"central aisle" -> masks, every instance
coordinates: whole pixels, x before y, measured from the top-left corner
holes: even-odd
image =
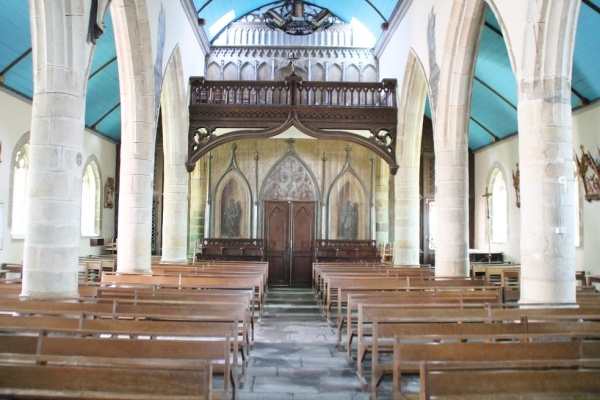
[[[327,399],[344,400],[369,400],[369,393],[362,391],[357,378],[355,368],[347,364],[345,353],[336,347],[336,329],[328,325],[310,288],[269,288],[264,315],[261,321],[256,327],[254,348],[252,349],[244,387],[239,393],[239,400],[323,400]],[[377,398],[384,399],[391,397],[383,394]]]

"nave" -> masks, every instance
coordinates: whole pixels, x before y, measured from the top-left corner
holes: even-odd
[[[245,384],[239,393],[239,400],[322,400],[335,398],[337,400],[358,400],[369,399],[369,390],[362,391],[356,372],[356,366],[348,363],[344,349],[336,347],[336,328],[328,324],[315,298],[315,294],[310,288],[270,288],[266,300],[265,310],[260,324],[256,326],[254,347],[249,362]],[[419,393],[418,376],[403,377],[403,392]],[[391,381],[383,381],[377,398],[384,400],[392,398]]]

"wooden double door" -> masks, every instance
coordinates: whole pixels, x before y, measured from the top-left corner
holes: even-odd
[[[269,284],[280,286],[310,286],[313,257],[314,253],[313,248],[315,239],[316,217],[316,207],[315,202],[297,201],[265,201],[264,228],[264,242],[267,261],[269,262]]]

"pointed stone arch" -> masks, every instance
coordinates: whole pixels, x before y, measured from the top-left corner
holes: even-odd
[[[395,193],[394,216],[394,264],[416,265],[420,263],[420,197],[419,186],[421,143],[423,124],[423,118],[427,93],[426,78],[422,64],[415,53],[411,51],[408,57],[400,99],[398,132],[396,146],[399,163],[399,173],[395,174],[394,189]]]

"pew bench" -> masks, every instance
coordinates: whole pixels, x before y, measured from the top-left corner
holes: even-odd
[[[596,360],[560,360],[550,361],[539,361],[477,362],[470,363],[462,362],[424,362],[420,369],[420,400],[443,399],[471,399],[475,400],[492,398],[496,400],[533,399],[576,400],[586,400],[597,399],[600,392],[600,362]]]
[[[509,309],[488,307],[484,305],[480,307],[457,308],[451,307],[399,307],[395,305],[377,305],[359,304],[357,332],[358,340],[356,361],[359,378],[364,375],[363,368],[365,356],[372,348],[373,342],[367,339],[371,337],[373,323],[375,319],[380,324],[391,322],[396,324],[407,323],[422,323],[434,325],[445,322],[456,323],[492,323],[500,325],[502,323],[511,323],[524,320],[533,321],[566,321],[572,324],[582,321],[600,322],[600,307],[574,309],[564,308],[515,308]]]
[[[130,338],[131,333],[120,333],[119,338],[109,337],[99,337],[92,331],[80,331],[51,330],[41,329],[36,335],[24,330],[13,332],[0,331],[2,338],[0,342],[0,357],[9,354],[46,356],[85,357],[103,358],[108,360],[121,358],[125,357],[141,361],[149,359],[153,362],[164,360],[167,364],[172,360],[203,360],[208,362],[214,375],[223,375],[223,389],[214,392],[221,397],[227,399],[231,385],[232,396],[235,400],[237,394],[238,382],[237,365],[233,364],[232,339],[229,335],[221,338],[195,338],[191,340],[163,339],[134,339]],[[214,381],[210,385],[215,388]]]
[[[487,335],[434,335],[417,337],[399,336],[394,336],[393,361],[388,363],[383,363],[377,355],[377,342],[374,342],[374,351],[371,379],[371,391],[374,399],[377,394],[377,388],[384,375],[393,374],[393,391],[395,399],[399,399],[402,392],[401,377],[403,373],[418,373],[422,362],[438,361],[451,362],[491,362],[541,360],[570,360],[593,359],[600,361],[600,333],[582,335],[572,333],[544,334],[529,334],[495,333]]]
[[[351,348],[353,340],[358,334],[358,310],[359,304],[374,305],[395,305],[400,308],[415,307],[448,307],[460,308],[467,307],[480,307],[488,305],[501,306],[501,291],[496,287],[485,287],[474,290],[462,288],[433,288],[433,290],[420,290],[416,288],[407,288],[403,291],[376,291],[366,292],[361,289],[356,290],[350,289],[346,290],[338,289],[340,298],[348,298],[345,315],[340,308],[338,312],[338,345],[341,345],[344,327],[346,325],[346,349],[349,358],[351,354]],[[363,329],[363,336],[368,334],[368,330]]]
[[[29,399],[138,400],[210,400],[215,398],[211,385],[211,366],[207,361],[187,360],[159,360],[155,362],[130,358],[115,358],[52,356],[42,356],[9,354],[0,356],[0,396],[8,398]]]
[[[103,285],[117,286],[134,285],[161,286],[180,288],[178,287],[213,288],[224,288],[251,289],[255,293],[256,301],[259,307],[259,314],[262,314],[264,304],[263,277],[260,273],[246,276],[223,275],[217,276],[208,276],[177,274],[151,274],[121,273],[117,272],[113,273],[103,272],[101,281]]]

